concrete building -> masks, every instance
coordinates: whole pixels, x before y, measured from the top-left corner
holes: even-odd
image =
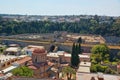
[[[77,73],[90,73],[91,62],[80,62],[79,69],[78,67]]]
[[[59,51],[55,53],[48,53],[47,55],[47,59],[53,61],[61,63],[70,63],[71,61],[71,54],[67,53],[63,51]],[[80,61],[89,62],[90,62],[90,55],[83,55],[81,54],[79,55]]]
[[[28,46],[22,49],[22,53],[29,56],[32,56],[32,54],[37,53],[42,53],[38,51],[40,51],[40,50],[44,52],[44,49],[46,54],[46,52],[47,52],[44,47],[42,46],[30,45],[28,45]],[[37,51],[37,52],[36,53],[36,51]]]
[[[18,47],[10,47],[6,49],[4,53],[6,55],[13,55],[17,56],[21,54],[21,49]]]
[[[18,44],[10,44],[9,46],[4,52],[5,55],[13,55],[17,56],[21,55],[21,49]]]

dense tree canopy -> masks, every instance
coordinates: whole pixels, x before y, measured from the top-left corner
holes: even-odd
[[[87,19],[80,19],[80,21],[78,22],[56,22],[44,21],[40,21],[24,22],[8,21],[4,21],[0,19],[0,34],[17,34],[32,33],[51,33],[55,31],[66,31],[75,33],[88,34],[94,34],[105,35],[109,35],[120,36],[120,19],[115,19],[111,18],[106,21],[98,20],[98,16],[95,16],[95,18]]]
[[[91,58],[91,64],[92,62],[91,69],[90,67],[91,72],[101,72],[109,74],[117,74],[117,72],[115,68],[111,67],[112,66],[117,65],[119,61],[119,56],[118,58],[119,54],[119,53],[113,56],[112,53],[111,51],[110,53],[108,46],[104,44],[100,44],[93,46],[93,48],[91,50],[92,53]]]
[[[109,61],[110,59],[110,55],[109,48],[104,44],[100,44],[93,46],[92,50],[91,48],[92,56],[91,57],[92,63],[96,64],[97,62],[97,64],[105,61]]]
[[[111,68],[111,66],[114,62],[111,61],[109,49],[105,44],[98,44],[100,45],[96,45],[92,48],[91,53],[92,51],[91,60],[92,64],[90,69],[92,73],[93,72],[101,72],[109,74],[116,74],[116,73],[115,69]],[[115,63],[116,65],[116,62]]]
[[[105,58],[106,55],[109,54],[109,48],[104,44],[98,44],[100,45],[96,45],[92,48],[91,52],[94,54],[100,54],[101,56],[101,57]]]
[[[18,76],[28,77],[32,77],[33,75],[33,71],[27,67],[26,66],[22,66],[22,67],[17,68],[12,71],[13,75]]]

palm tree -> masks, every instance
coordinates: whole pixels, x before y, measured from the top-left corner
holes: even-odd
[[[63,68],[62,71],[65,75],[66,73],[67,79],[67,80],[71,80],[72,76],[72,74],[75,74],[76,73],[74,69],[69,66],[67,66]]]

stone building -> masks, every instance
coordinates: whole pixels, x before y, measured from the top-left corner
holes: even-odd
[[[32,59],[33,63],[42,63],[46,62],[46,58],[47,52],[43,46],[39,46],[39,47],[34,48],[32,55]]]

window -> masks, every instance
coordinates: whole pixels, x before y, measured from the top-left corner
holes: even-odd
[[[35,61],[37,64],[37,58],[36,56]]]
[[[3,64],[2,67],[3,69],[5,66],[5,64]]]

